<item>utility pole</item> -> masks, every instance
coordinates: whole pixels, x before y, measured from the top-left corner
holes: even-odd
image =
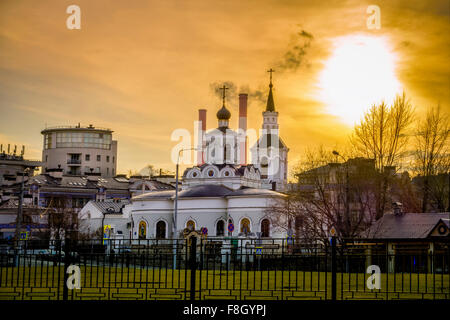
[[[22,221],[23,209],[23,203],[24,185],[24,181],[25,171],[28,171],[29,168],[27,168],[22,171],[22,178],[20,191],[18,207],[16,226],[15,237],[14,247],[15,255],[14,259],[15,263],[16,266],[18,262],[18,252],[20,245],[20,234]]]
[[[23,204],[24,184],[24,180],[25,170],[23,171],[22,172],[22,178],[20,191],[18,207],[15,236],[17,242],[20,238],[20,234],[21,226],[23,211]]]

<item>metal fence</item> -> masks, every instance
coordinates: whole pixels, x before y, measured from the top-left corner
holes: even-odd
[[[350,241],[306,241],[299,239],[237,239],[211,238],[205,239],[193,237],[189,239],[168,240],[154,239],[142,240],[36,241],[32,240],[0,243],[0,299],[27,300],[97,300],[140,299],[145,300],[176,299],[185,300],[230,299],[240,300],[255,299],[286,300],[297,299],[345,300],[350,299],[445,299],[450,300],[450,240],[387,243],[383,241],[366,240]]]

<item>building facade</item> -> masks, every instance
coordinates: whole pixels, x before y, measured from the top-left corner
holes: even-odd
[[[41,131],[43,138],[43,153],[42,160],[44,173],[52,169],[63,169],[63,173],[67,175],[74,175],[83,176],[92,172],[98,173],[103,177],[114,177],[117,173],[117,141],[112,139],[112,135],[113,131],[109,129],[97,128],[91,125],[84,127],[78,125],[73,127],[69,126],[47,128]]]

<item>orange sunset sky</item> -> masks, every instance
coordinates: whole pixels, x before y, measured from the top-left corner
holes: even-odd
[[[450,1],[322,1],[230,0],[224,1],[80,0],[60,1],[0,0],[0,144],[26,145],[26,158],[40,159],[42,147],[41,130],[47,126],[87,124],[114,129],[114,139],[118,140],[118,173],[125,173],[130,169],[138,171],[148,164],[174,171],[170,153],[177,142],[170,139],[174,129],[185,128],[193,132],[198,108],[207,108],[207,129],[217,127],[216,113],[222,103],[214,92],[214,87],[226,81],[233,84],[226,104],[232,113],[231,128],[237,128],[238,92],[249,93],[248,128],[260,129],[268,86],[268,68],[274,68],[274,89],[275,107],[279,113],[280,133],[290,150],[290,167],[295,165],[305,148],[320,145],[330,148],[339,147],[345,143],[354,123],[371,103],[404,90],[420,116],[426,108],[440,103],[445,112],[450,112]],[[81,30],[66,29],[66,7],[76,3],[81,9]],[[367,29],[368,5],[378,5],[381,10],[381,29]],[[295,59],[294,65],[286,60],[290,56]]]

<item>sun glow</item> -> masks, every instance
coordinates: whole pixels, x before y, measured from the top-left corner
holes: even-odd
[[[401,92],[401,86],[395,74],[395,55],[391,52],[385,38],[357,35],[359,36],[346,36],[335,39],[333,54],[326,62],[319,81],[320,93],[319,99],[326,104],[328,113],[339,117],[345,122],[351,125],[358,121],[367,109],[375,103],[383,101],[390,104],[397,93]]]

